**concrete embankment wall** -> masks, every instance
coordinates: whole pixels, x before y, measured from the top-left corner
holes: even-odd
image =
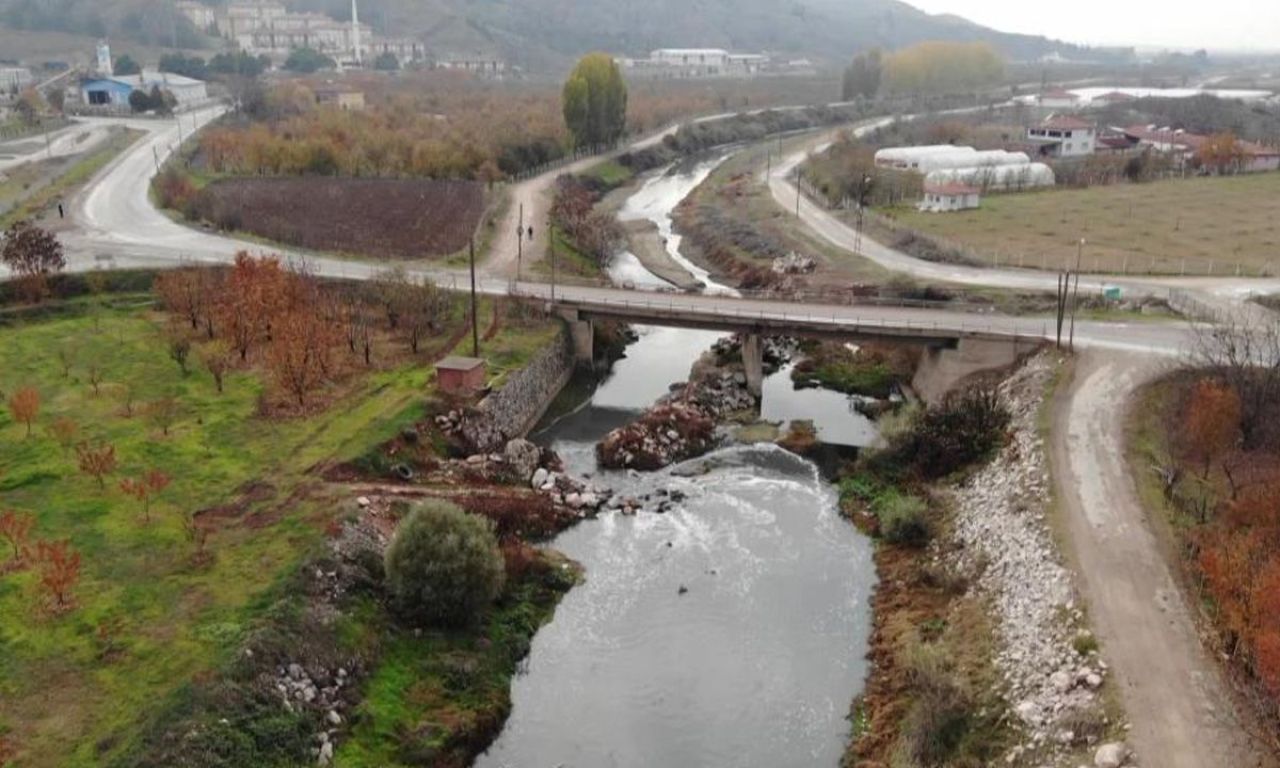
[[[497,443],[526,435],[535,425],[570,379],[575,369],[575,359],[567,330],[562,330],[553,342],[543,349],[522,369],[511,375],[502,387],[485,398],[478,406],[470,421],[485,423],[472,434],[490,436],[480,441],[488,445],[477,446],[487,451],[499,450],[502,446]]]
[[[912,381],[912,388],[927,405],[939,404],[948,391],[965,378],[976,373],[1003,368],[1013,364],[1023,355],[1033,352],[1043,344],[1043,340],[1027,338],[1007,341],[994,341],[971,339],[962,339],[955,349],[928,349],[922,357]]]

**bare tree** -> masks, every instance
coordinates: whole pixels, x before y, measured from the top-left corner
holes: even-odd
[[[1246,450],[1280,445],[1280,425],[1274,415],[1280,404],[1280,318],[1260,308],[1246,306],[1212,324],[1197,324],[1193,359],[1202,366],[1215,370],[1239,397],[1243,444]]]

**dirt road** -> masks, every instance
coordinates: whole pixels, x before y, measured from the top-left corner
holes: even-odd
[[[1137,388],[1174,362],[1151,357],[1090,350],[1077,359],[1073,379],[1061,392],[1055,405],[1050,453],[1059,494],[1060,513],[1104,658],[1110,661],[1126,713],[1133,724],[1128,743],[1137,751],[1141,765],[1163,768],[1245,768],[1276,765],[1274,760],[1255,748],[1238,719],[1220,670],[1202,647],[1186,603],[1144,515],[1125,457],[1125,415]]]

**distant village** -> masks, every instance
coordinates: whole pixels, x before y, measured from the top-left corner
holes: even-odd
[[[1021,102],[1042,117],[1026,126],[1023,135],[1002,142],[1002,148],[985,150],[949,144],[888,147],[876,151],[875,164],[881,168],[917,172],[925,177],[920,210],[936,212],[960,211],[980,207],[982,194],[990,192],[1021,192],[1056,186],[1058,182],[1050,162],[1085,163],[1091,158],[1135,156],[1148,152],[1157,153],[1182,173],[1196,165],[1194,161],[1213,137],[1155,124],[1103,126],[1089,114],[1094,110],[1138,100],[1141,89],[1117,89],[1089,97],[1062,89],[1048,89]],[[1230,173],[1254,173],[1280,170],[1280,148],[1235,138]]]

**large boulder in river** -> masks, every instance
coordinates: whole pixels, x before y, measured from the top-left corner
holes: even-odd
[[[541,452],[539,448],[529,441],[522,438],[515,438],[506,444],[504,452],[508,465],[518,481],[522,483],[528,483],[539,467]]]

